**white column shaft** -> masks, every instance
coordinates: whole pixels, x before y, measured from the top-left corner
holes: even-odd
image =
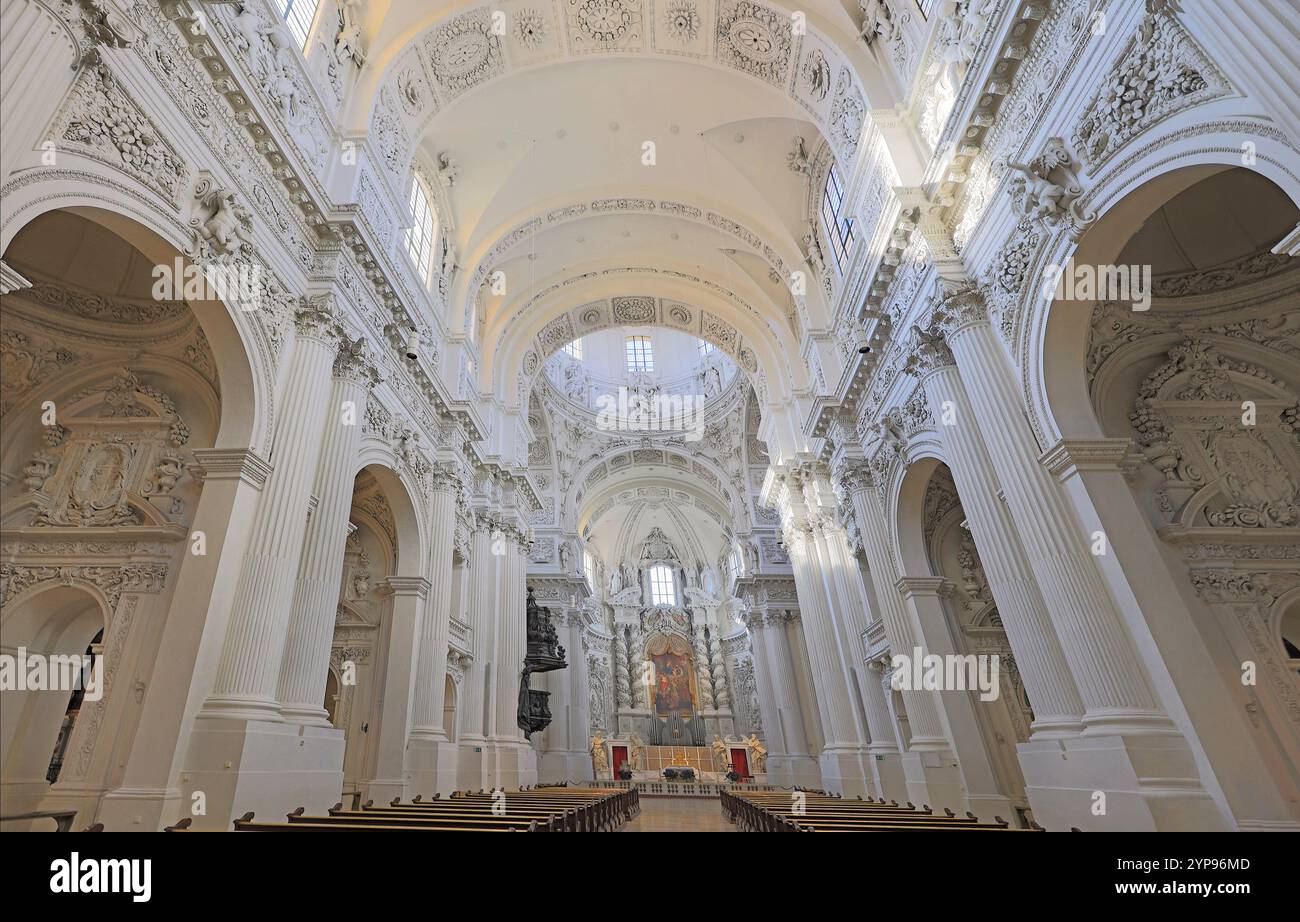
[[[893,654],[912,656],[914,648],[919,646],[918,634],[897,587],[897,575],[889,549],[889,540],[883,512],[874,487],[855,485],[851,494],[865,552],[876,592],[882,619]],[[910,727],[912,749],[947,749],[949,745],[934,697],[934,692],[921,689],[905,689],[902,693]]]
[[[923,383],[935,419],[943,417],[946,405],[952,409],[954,424],[937,426],[948,457],[949,465],[987,578],[1035,714],[1035,727],[1050,730],[1079,727],[1083,706],[1036,582],[1027,564],[1010,515],[997,493],[998,475],[980,437],[974,410],[955,366],[945,365],[925,377]]]
[[[320,427],[328,397],[334,342],[332,335],[300,332],[295,344],[283,398],[277,410],[277,423],[270,472],[256,513],[237,588],[214,687],[206,708],[242,716],[278,719],[277,686],[293,592],[307,524],[308,502],[320,450]]]
[[[445,739],[443,707],[445,699],[445,682],[451,599],[456,490],[450,476],[437,480],[430,496],[430,549],[428,561],[429,598],[424,611],[420,634],[419,657],[411,734],[438,740]]]
[[[1133,724],[1146,726],[1166,720],[1089,550],[1089,546],[1063,492],[1042,464],[1007,358],[990,323],[985,318],[954,330],[948,337],[993,464],[997,471],[1025,550],[1040,587],[1086,710],[1085,723]]]
[[[367,394],[364,385],[351,375],[335,376],[331,398],[326,410],[322,450],[314,485],[318,504],[307,527],[280,676],[278,697],[285,717],[323,725],[329,721],[323,703],[345,551],[357,453]],[[346,419],[343,412],[346,405],[352,407]]]

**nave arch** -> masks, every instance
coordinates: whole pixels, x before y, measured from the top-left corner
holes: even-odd
[[[1249,120],[1215,121],[1195,125],[1176,119],[1099,178],[1085,199],[1100,216],[1076,240],[1059,232],[1040,249],[1033,266],[1153,265],[1154,295],[1150,311],[1132,311],[1126,301],[1071,300],[1031,290],[1024,299],[1017,347],[1028,414],[1048,466],[1066,486],[1093,542],[1103,535],[1110,549],[1097,560],[1172,717],[1188,731],[1207,776],[1210,762],[1221,766],[1225,797],[1237,817],[1273,817],[1300,792],[1300,687],[1282,644],[1280,619],[1295,590],[1293,548],[1300,470],[1290,410],[1300,389],[1295,347],[1295,268],[1300,178],[1294,170],[1296,150],[1272,128]],[[1227,265],[1161,264],[1161,251],[1133,246],[1160,226],[1197,240],[1222,238],[1221,259],[1246,221],[1256,232],[1268,215],[1272,238],[1235,252]],[[1265,766],[1272,784],[1252,787],[1244,783],[1246,761]],[[1228,219],[1247,193],[1268,207]],[[1242,424],[1245,399],[1260,406],[1260,426]],[[1197,400],[1220,421],[1208,429],[1195,423]],[[1242,481],[1219,444],[1255,472]],[[1171,203],[1187,218],[1181,226],[1168,223]],[[1258,684],[1242,683],[1247,668],[1259,670]],[[1199,194],[1209,197],[1202,208],[1189,207]]]
[[[84,702],[67,738],[57,783],[51,787],[31,772],[37,759],[49,762],[62,713],[50,706],[13,726],[29,736],[20,748],[31,764],[6,774],[5,785],[15,804],[35,808],[73,805],[93,812],[102,794],[120,784],[132,753],[149,748],[146,736],[167,727],[150,726],[148,716],[160,698],[149,692],[169,668],[187,668],[158,654],[168,630],[183,630],[175,611],[193,612],[201,623],[206,607],[193,605],[190,591],[209,596],[230,508],[202,479],[229,467],[269,423],[255,349],[245,350],[248,320],[221,302],[154,298],[152,266],[172,266],[182,255],[173,244],[141,224],[139,203],[121,183],[64,181],[50,198],[32,197],[49,179],[24,181],[6,218],[3,336],[3,494],[0,498],[4,554],[3,647],[9,655],[22,645],[40,652],[81,655],[97,634],[107,688],[101,701]],[[81,586],[77,602],[66,595]]]

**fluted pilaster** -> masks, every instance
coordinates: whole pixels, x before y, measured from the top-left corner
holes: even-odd
[[[320,427],[331,390],[330,373],[339,332],[328,299],[303,299],[296,313],[297,334],[277,419],[269,476],[256,512],[236,590],[213,691],[203,709],[211,715],[279,720],[277,688],[296,578],[306,530],[309,498],[321,449]]]
[[[526,574],[528,537],[522,529],[512,524],[503,524],[492,540],[501,552],[500,608],[497,614],[499,628],[496,665],[496,740],[524,743],[523,734],[517,723],[520,683],[526,644]]]
[[[321,725],[329,724],[323,704],[353,489],[354,471],[368,394],[378,377],[362,342],[344,339],[334,361],[332,395],[327,406],[320,459],[315,480],[316,508],[307,526],[279,682],[278,696],[285,719]]]
[[[455,472],[438,464],[431,473],[428,574],[431,587],[420,630],[419,653],[411,736],[434,740],[445,740],[443,707],[445,699],[445,680],[451,599],[456,500],[460,485]]]
[[[884,513],[871,478],[871,472],[865,463],[855,462],[842,466],[838,478],[851,497],[886,634],[893,653],[911,656],[914,648],[919,646],[919,636],[896,585],[898,577],[889,548],[889,538]],[[934,692],[921,689],[908,689],[902,691],[912,733],[911,750],[944,750],[950,746],[942,724]]]
[[[913,371],[919,373],[932,413],[942,423],[937,428],[988,582],[1021,673],[1035,715],[1034,732],[1070,732],[1080,729],[1083,707],[1049,615],[1025,558],[1009,512],[997,494],[999,478],[982,440],[976,416],[950,350],[942,341],[916,338],[913,343]]]
[[[1028,424],[1010,363],[989,321],[982,295],[968,288],[944,300],[937,313],[938,325],[955,357],[994,468],[998,471],[1009,509],[1041,591],[1086,711],[1083,722],[1090,727],[1105,726],[1111,731],[1168,724],[1132,643],[1099,572],[1081,529],[1062,490],[1039,461],[1036,441]]]
[[[491,534],[487,522],[481,521],[473,533],[471,540],[471,558],[466,572],[469,580],[468,615],[473,634],[473,650],[474,666],[467,675],[462,691],[462,703],[459,716],[461,739],[482,739],[491,734],[491,726],[484,726],[485,714],[485,688],[484,671],[494,660],[494,603],[498,577],[495,558],[491,552]]]

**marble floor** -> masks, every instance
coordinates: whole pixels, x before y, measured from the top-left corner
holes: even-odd
[[[641,796],[640,800],[641,814],[623,827],[620,831],[629,832],[735,832],[736,828],[722,817],[720,801],[715,798],[682,798]]]

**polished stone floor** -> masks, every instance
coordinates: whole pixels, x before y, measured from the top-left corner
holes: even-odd
[[[722,817],[720,802],[717,798],[682,798],[641,796],[640,800],[641,814],[623,827],[621,831],[628,832],[733,832],[737,829]]]

